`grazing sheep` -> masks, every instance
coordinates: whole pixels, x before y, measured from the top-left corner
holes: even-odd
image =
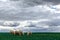
[[[33,33],[31,32],[27,32],[27,35],[31,35]]]
[[[9,32],[15,35],[24,35],[24,33],[20,30],[12,30]]]
[[[10,30],[10,33],[16,35],[21,35],[19,36],[23,35],[25,35],[23,34],[25,33],[20,30]],[[27,35],[31,35],[33,33],[31,32],[27,32]]]

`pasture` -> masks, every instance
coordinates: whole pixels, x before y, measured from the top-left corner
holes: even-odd
[[[45,33],[39,32],[41,33],[31,33],[33,34],[28,36],[25,32],[25,34],[20,36],[21,35],[14,35],[10,33],[0,33],[0,40],[60,40],[60,33]]]

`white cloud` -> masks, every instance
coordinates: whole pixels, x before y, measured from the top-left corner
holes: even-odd
[[[53,17],[53,19],[60,19],[60,16],[55,16],[57,17]]]
[[[7,0],[0,0],[0,1],[5,2],[9,1]]]

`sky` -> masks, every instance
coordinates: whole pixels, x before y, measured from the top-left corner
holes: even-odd
[[[0,32],[5,32],[10,30],[7,29],[15,29],[13,30],[17,29],[20,29],[24,31],[28,31],[37,32],[60,32],[60,0],[0,0]]]

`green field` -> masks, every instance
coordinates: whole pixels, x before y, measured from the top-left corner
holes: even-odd
[[[0,33],[0,40],[60,40],[60,33],[33,33],[32,35],[28,36],[27,36],[25,32],[25,35],[19,36],[20,35],[15,35],[8,33]]]

